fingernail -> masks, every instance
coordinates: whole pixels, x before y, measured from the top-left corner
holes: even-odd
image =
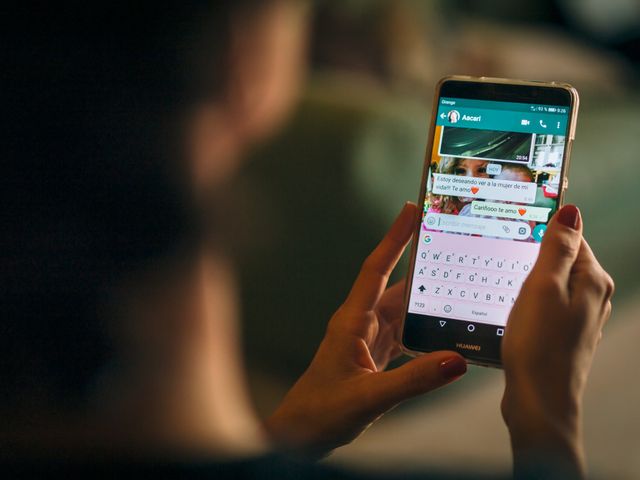
[[[404,214],[409,208],[413,207],[413,203],[408,201],[406,201],[401,210],[400,215]]]
[[[580,213],[578,208],[574,205],[567,205],[560,209],[557,214],[559,223],[575,230],[578,230],[580,222]]]
[[[414,224],[413,207],[414,205],[410,202],[406,202],[403,207],[398,217],[398,221],[402,223],[403,227],[406,229],[409,234],[413,231]]]
[[[463,357],[456,356],[451,358],[447,359],[440,363],[440,369],[442,374],[445,379],[452,379],[460,376],[466,373],[467,369],[467,364]]]

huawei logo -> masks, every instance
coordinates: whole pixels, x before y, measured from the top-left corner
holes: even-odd
[[[475,345],[463,343],[456,343],[456,347],[461,349],[477,351],[479,352],[482,348],[481,345]]]

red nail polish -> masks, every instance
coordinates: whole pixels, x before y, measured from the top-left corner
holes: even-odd
[[[578,208],[574,205],[567,205],[560,209],[557,214],[559,223],[578,231],[580,219],[580,213]]]
[[[447,379],[452,379],[460,376],[467,372],[467,364],[463,357],[452,357],[440,363],[440,369],[444,378]]]

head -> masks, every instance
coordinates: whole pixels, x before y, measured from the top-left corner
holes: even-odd
[[[449,157],[442,157],[438,167],[438,173],[461,176],[473,177],[488,178],[487,169],[488,161],[465,158]],[[473,198],[449,196],[443,196],[442,202],[444,213],[451,213],[455,211],[459,211],[464,205],[472,200]]]
[[[460,176],[475,177],[488,178],[487,169],[488,161],[482,160],[477,160],[465,158],[447,158],[442,168],[451,174]]]
[[[180,278],[181,299],[171,303],[175,306],[201,290],[202,270],[199,266],[212,237],[223,238],[210,219],[209,201],[234,172],[246,149],[271,134],[285,117],[295,99],[302,72],[304,37],[303,8],[294,0],[223,0],[212,2],[169,2],[147,6],[106,2],[27,5],[2,14],[2,54],[6,70],[2,82],[7,101],[3,105],[3,151],[2,199],[6,216],[1,236],[3,324],[0,328],[0,408],[5,418],[37,418],[34,412],[48,409],[60,414],[86,408],[106,369],[120,361],[121,345],[136,343],[124,338],[138,320],[131,307],[149,293],[148,283],[171,295],[171,278]],[[211,310],[186,308],[193,315],[211,315]]]

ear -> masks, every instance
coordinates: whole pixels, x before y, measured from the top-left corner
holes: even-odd
[[[266,138],[277,129],[287,116],[297,97],[304,71],[306,44],[306,9],[300,6],[305,2],[273,1],[256,10],[246,11],[232,19],[231,23],[226,78],[224,94],[207,104],[199,105],[189,120],[188,133],[188,152],[196,188],[208,187],[226,180],[234,171],[245,150],[253,144]]]
[[[273,1],[249,14],[240,15],[232,20],[231,28],[226,95],[222,100],[222,110],[231,129],[240,138],[240,143],[249,144],[263,139],[272,133],[286,118],[296,100],[304,74],[306,61],[306,9],[301,6],[304,2]]]

